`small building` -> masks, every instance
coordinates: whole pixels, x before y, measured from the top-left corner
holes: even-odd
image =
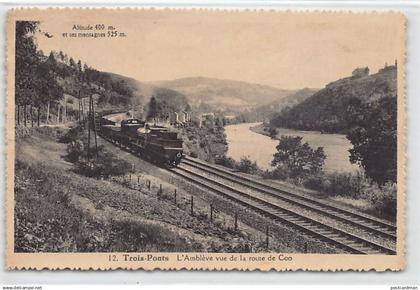
[[[210,112],[211,113],[205,113],[201,114],[201,116],[203,119],[204,120],[213,120],[215,116],[214,113]]]
[[[367,76],[369,75],[369,68],[367,67],[363,67],[365,68],[355,68],[357,69],[353,70],[352,75],[353,78],[357,78]]]
[[[169,120],[171,125],[177,126],[184,125],[190,122],[191,122],[192,118],[191,113],[186,111],[182,111],[178,112],[174,112],[170,115]]]
[[[394,65],[388,65],[388,63],[385,63],[384,67],[378,70],[378,73],[389,71],[393,71],[395,70],[396,72],[397,68],[398,64],[397,65],[397,61],[396,59]]]
[[[215,118],[215,114],[211,112],[209,113],[205,113],[201,114],[200,121],[199,127],[200,125],[200,127],[207,124],[213,124]]]
[[[223,118],[223,124],[229,124],[236,119],[236,116],[234,115],[224,115]]]
[[[182,111],[181,113],[180,111],[180,119],[179,117],[180,122],[185,123],[187,123],[191,121],[191,113],[186,111]]]
[[[225,115],[223,118],[227,120],[233,120],[237,117],[234,115]]]

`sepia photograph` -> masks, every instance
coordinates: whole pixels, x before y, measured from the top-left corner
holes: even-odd
[[[22,9],[9,12],[8,33],[8,200],[8,229],[9,265],[19,268],[26,254],[53,254],[87,254],[102,253],[104,265],[128,263],[134,268],[147,268],[146,263],[188,268],[189,263],[223,265],[224,261],[250,268],[297,268],[307,261],[314,268],[335,268],[335,261],[328,265],[329,257],[366,268],[374,260],[387,268],[403,268],[404,137],[404,53],[405,17],[396,13],[317,13],[189,10],[109,10]],[[85,265],[96,260],[95,256],[83,256]],[[80,265],[69,258],[60,265]]]

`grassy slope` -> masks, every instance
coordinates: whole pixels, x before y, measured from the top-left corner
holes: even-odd
[[[58,143],[42,134],[36,134],[18,142],[16,147],[17,151],[15,190],[16,206],[15,220],[16,224],[16,251],[47,251],[51,252],[64,251],[86,252],[92,251],[208,251],[215,249],[230,251],[240,251],[249,246],[249,241],[201,219],[186,214],[182,208],[157,200],[155,195],[142,194],[112,182],[83,177],[72,172],[72,165],[62,160],[61,156],[65,155],[65,145]],[[237,240],[237,243],[230,243],[226,240]],[[206,233],[213,233],[212,237],[206,236]]]

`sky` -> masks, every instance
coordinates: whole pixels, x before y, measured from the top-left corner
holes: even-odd
[[[153,81],[200,76],[243,81],[275,86],[287,89],[297,89],[306,87],[321,88],[330,82],[349,75],[357,67],[369,66],[371,72],[375,72],[386,63],[393,64],[396,58],[401,55],[403,34],[402,17],[397,14],[349,14],[339,13],[323,14],[260,12],[187,11],[133,10],[131,11],[103,11],[92,14],[87,11],[57,11],[53,13],[40,13],[41,29],[54,36],[50,38],[39,35],[37,39],[39,47],[47,54],[50,50],[61,51],[99,70],[121,74],[142,81]],[[74,24],[87,25],[104,24],[105,27],[112,26],[119,32],[123,32],[127,37],[107,38],[75,38],[63,37],[63,33],[87,31],[72,30]]]

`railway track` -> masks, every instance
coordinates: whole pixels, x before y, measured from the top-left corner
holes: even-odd
[[[177,167],[168,169],[173,173],[195,184],[245,207],[249,208],[258,213],[269,218],[273,221],[289,225],[311,236],[354,254],[386,254],[395,255],[396,251],[379,244],[365,239],[359,236],[312,219],[257,197],[251,195],[246,192],[227,185],[188,169],[181,164]],[[355,218],[368,220],[389,228],[389,232],[393,230],[392,225],[387,223],[381,223],[381,221],[348,211],[344,209],[319,202],[312,198],[284,191],[269,185],[264,184],[258,181],[204,162],[191,159],[187,157],[183,162],[189,166],[202,171],[213,174],[231,181],[264,193],[274,197],[286,199],[281,193],[290,195],[287,199],[288,202],[293,202],[290,197],[292,196],[301,201],[295,201],[296,204],[315,210],[315,206],[319,206],[318,210],[327,215],[332,215],[333,211],[324,211],[321,206],[327,209],[336,211],[347,216],[334,217],[348,220],[349,215]],[[104,138],[111,142],[115,145],[133,153],[132,151],[118,143],[114,142],[108,138]],[[361,221],[353,219],[351,222],[356,223]],[[313,202],[313,204],[303,203],[302,201]],[[381,228],[376,228],[377,231],[381,231]]]
[[[329,217],[377,234],[383,237],[396,241],[396,226],[389,222],[378,219],[367,215],[352,211],[312,197],[299,194],[293,192],[276,186],[267,184],[262,182],[225,169],[220,168],[214,165],[208,164],[202,161],[195,160],[188,157],[184,159],[183,163],[203,171],[225,179],[235,183],[263,193],[275,198],[316,212]]]
[[[249,208],[274,221],[289,225],[311,236],[331,244],[339,248],[355,254],[397,254],[394,250],[363,238],[359,236],[320,222],[290,210],[284,208],[260,198],[238,189],[227,185],[199,173],[181,164],[179,167],[170,169],[171,172],[189,181],[223,197]]]

